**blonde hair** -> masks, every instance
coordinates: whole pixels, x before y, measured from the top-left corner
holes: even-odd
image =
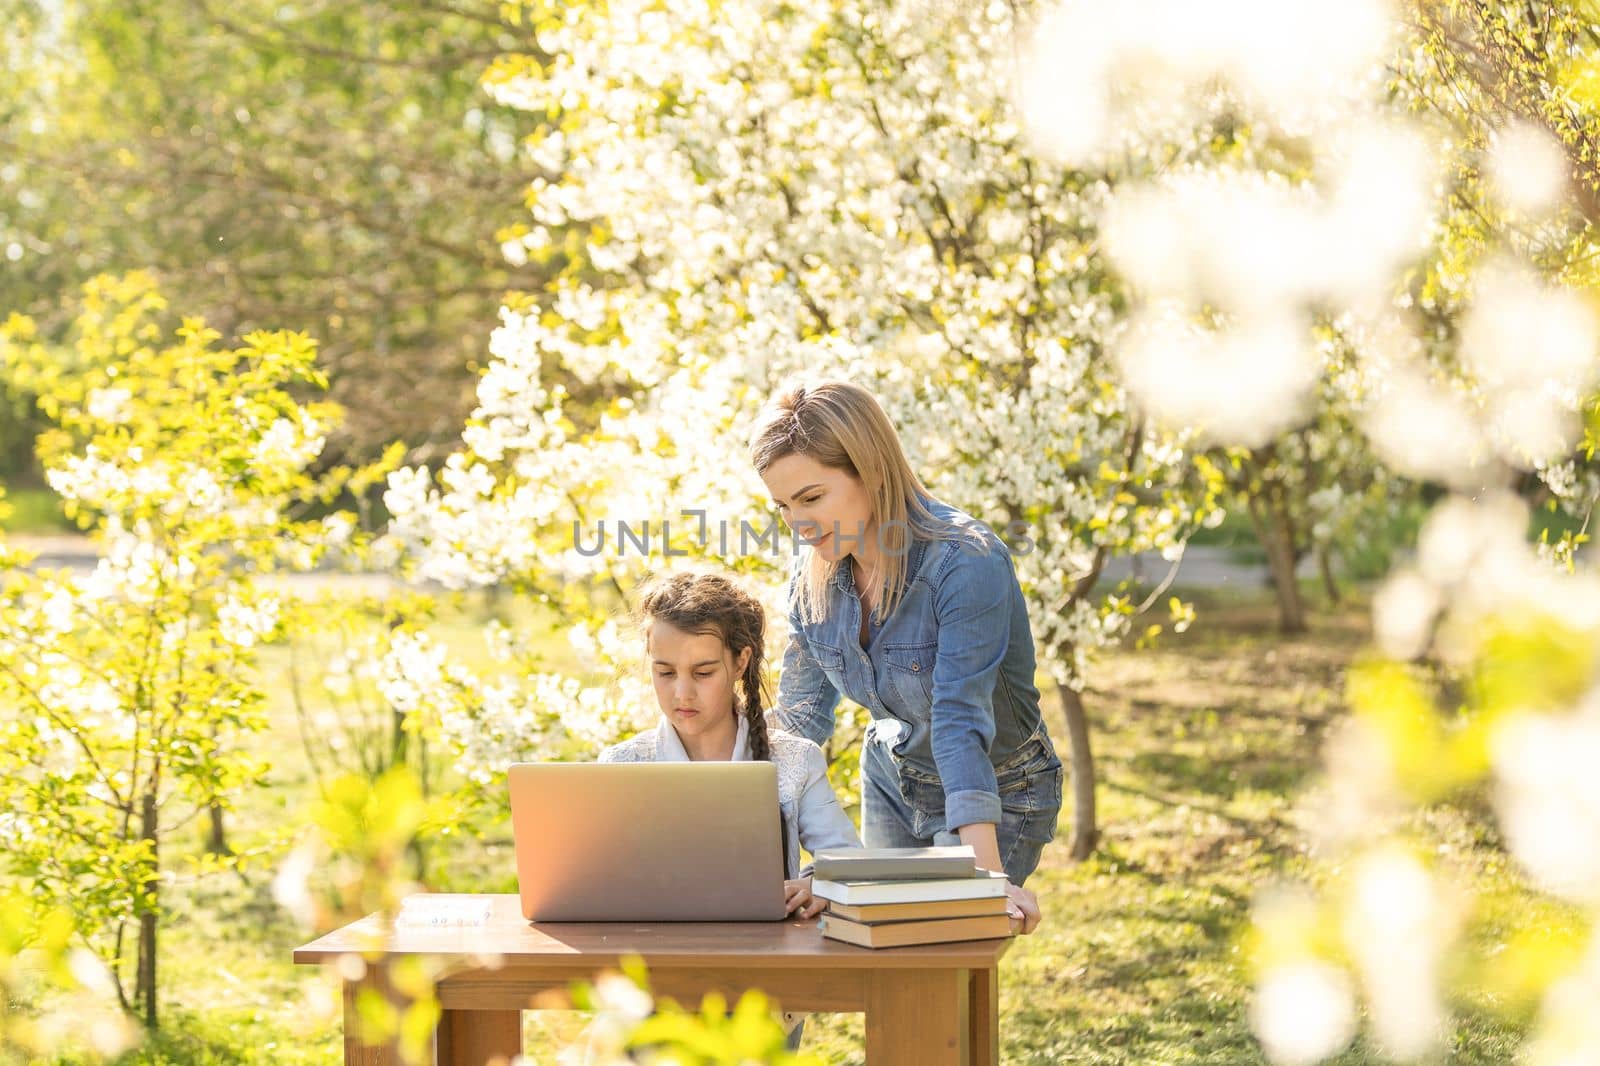
[[[979,528],[954,525],[936,516],[922,501],[932,496],[909,465],[894,427],[873,395],[861,386],[844,380],[822,380],[786,386],[770,399],[759,416],[751,437],[750,458],[758,473],[791,454],[804,455],[826,467],[847,472],[862,482],[869,495],[886,564],[877,575],[875,619],[881,622],[893,610],[905,587],[909,537],[932,540],[969,539],[986,551],[988,547]],[[811,551],[796,589],[802,619],[815,622],[826,616],[826,588],[848,556],[835,564]]]

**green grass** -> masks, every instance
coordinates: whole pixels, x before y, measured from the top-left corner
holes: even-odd
[[[1249,978],[1239,944],[1255,892],[1278,877],[1307,870],[1303,840],[1293,827],[1295,796],[1317,773],[1321,738],[1341,713],[1342,671],[1366,639],[1359,610],[1315,620],[1313,633],[1293,641],[1277,637],[1271,603],[1216,596],[1192,632],[1144,651],[1121,650],[1104,657],[1085,700],[1096,729],[1103,845],[1093,861],[1073,866],[1060,843],[1050,848],[1030,885],[1040,897],[1046,920],[1037,933],[1017,941],[1002,966],[1002,1061],[1008,1064],[1119,1063],[1239,1064],[1264,1062],[1247,1027]],[[1423,830],[1429,840],[1448,844],[1463,874],[1513,916],[1533,899],[1498,851],[1483,845],[1469,820],[1459,816],[1433,818]],[[1512,1060],[1518,1032],[1488,1012],[1486,1001],[1463,1003],[1451,1062],[1498,1064]],[[860,1018],[818,1017],[808,1029],[808,1044],[831,1062],[862,1063]],[[1336,1061],[1347,1064],[1385,1061],[1360,1043]],[[1062,732],[1054,703],[1046,701],[1055,734]],[[1070,812],[1064,812],[1060,840],[1069,832]]]
[[[1041,899],[1046,921],[1035,935],[1017,940],[1002,966],[1002,1061],[1009,1063],[1254,1063],[1262,1061],[1245,1021],[1250,984],[1239,943],[1255,893],[1276,878],[1309,870],[1294,811],[1297,793],[1316,776],[1321,740],[1342,713],[1342,672],[1366,641],[1362,608],[1316,618],[1312,634],[1289,641],[1276,636],[1271,601],[1236,595],[1210,597],[1194,630],[1145,650],[1123,649],[1103,655],[1086,696],[1097,742],[1103,846],[1089,863],[1071,864],[1060,841],[1048,849],[1031,885]],[[302,1029],[304,997],[314,974],[290,965],[290,949],[310,936],[271,902],[269,869],[175,886],[163,943],[164,1029],[125,1066],[336,1063],[340,1045],[337,1024]],[[1423,819],[1419,830],[1479,892],[1494,919],[1510,930],[1544,904],[1524,886],[1476,815],[1448,808]],[[240,840],[300,821],[312,787],[286,701],[279,699],[262,749],[278,767],[272,790],[248,797],[232,823]],[[503,827],[484,840],[465,833],[434,845],[430,870],[436,888],[508,892],[515,882]],[[1450,1062],[1496,1064],[1514,1059],[1518,1028],[1497,1018],[1486,994],[1461,1002]],[[831,1063],[863,1062],[860,1015],[816,1015],[808,1025],[807,1046]],[[581,1034],[583,1015],[529,1012],[528,1054],[544,1063]],[[446,627],[452,646],[471,648],[479,618],[468,612]],[[1338,1060],[1343,1065],[1383,1061],[1360,1043]],[[1054,695],[1047,692],[1046,717],[1058,738],[1063,732]],[[1064,842],[1071,820],[1066,810],[1060,829]],[[182,844],[198,847],[198,828]],[[267,667],[282,669],[276,652]]]
[[[76,527],[61,511],[59,497],[49,488],[9,488],[3,502],[10,507],[10,513],[0,518],[0,531],[12,533],[38,534],[76,532]]]

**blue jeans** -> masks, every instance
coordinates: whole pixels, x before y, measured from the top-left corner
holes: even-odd
[[[995,767],[1002,812],[996,831],[1001,862],[1010,882],[1021,886],[1037,867],[1044,845],[1054,837],[1063,794],[1064,768],[1041,728],[1001,765]],[[938,778],[893,759],[886,745],[869,739],[863,744],[861,765],[863,838],[866,847],[922,847],[960,844],[959,837],[945,825],[944,790]]]

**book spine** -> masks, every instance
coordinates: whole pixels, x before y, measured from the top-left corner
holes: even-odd
[[[841,881],[900,880],[952,880],[975,877],[976,867],[971,864],[898,864],[880,861],[854,861],[844,860],[832,862],[817,862],[814,867],[814,876],[821,879]]]
[[[849,905],[862,905],[1000,898],[1005,894],[1005,880],[1001,878],[987,879],[974,878],[969,881],[949,882],[917,882],[870,884],[855,884],[813,879],[812,891],[818,898]]]

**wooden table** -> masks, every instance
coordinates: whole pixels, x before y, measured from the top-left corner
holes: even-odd
[[[732,1005],[747,988],[761,989],[789,1011],[864,1012],[868,1066],[995,1066],[998,1062],[998,963],[1011,941],[992,940],[919,947],[872,950],[822,939],[814,919],[763,923],[528,923],[521,915],[516,895],[496,895],[488,925],[468,928],[395,929],[378,947],[385,958],[417,954],[439,957],[449,965],[435,985],[443,1014],[435,1036],[436,1062],[442,1066],[481,1066],[508,1061],[522,1050],[520,1011],[562,1003],[570,983],[617,967],[625,956],[636,953],[646,961],[653,994],[696,1008],[705,992],[720,991]],[[294,950],[296,964],[319,964],[361,951],[381,928],[371,915]],[[392,1049],[363,1047],[354,1037],[353,1006],[360,981],[345,981],[345,1063],[382,1066],[399,1061]],[[381,958],[364,980],[382,972]]]

